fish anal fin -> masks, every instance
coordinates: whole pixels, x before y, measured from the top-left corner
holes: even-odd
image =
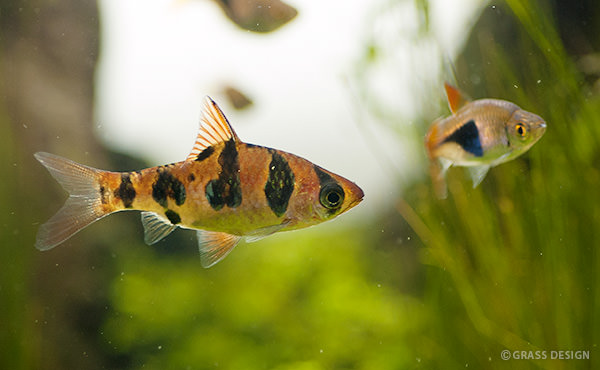
[[[197,235],[202,266],[205,268],[209,268],[223,259],[231,252],[241,239],[241,236],[229,234],[227,233],[202,230],[198,230]]]
[[[464,96],[462,92],[452,85],[446,82],[445,81],[444,86],[446,93],[449,106],[452,113],[456,113],[459,109],[469,102],[469,99]]]
[[[476,166],[468,167],[469,173],[473,183],[473,188],[476,188],[482,181],[485,177],[490,168],[490,165],[478,165],[480,166]]]
[[[208,148],[219,143],[227,141],[232,139],[237,141],[239,139],[222,111],[217,104],[210,97],[206,96],[205,102],[200,121],[198,134],[192,150],[186,160],[196,160],[199,154]]]
[[[246,242],[254,242],[260,240],[277,232],[281,230],[287,226],[291,221],[284,221],[283,223],[269,226],[258,229],[245,236]]]
[[[99,175],[102,171],[76,163],[65,158],[48,153],[39,152],[34,155],[37,160],[46,167],[50,173],[70,195],[61,209],[45,223],[41,225],[37,234],[35,246],[40,250],[48,250],[53,248],[95,221],[109,214],[102,206],[100,196],[98,180]]]
[[[141,219],[144,229],[144,240],[146,244],[151,245],[161,240],[172,232],[177,226],[172,224],[167,220],[164,219],[157,214],[153,212],[141,212]]]

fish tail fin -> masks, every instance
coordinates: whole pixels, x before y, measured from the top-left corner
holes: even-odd
[[[438,198],[443,199],[447,198],[447,187],[445,179],[445,174],[451,163],[442,162],[443,158],[438,158],[435,152],[437,148],[442,140],[437,129],[442,118],[435,120],[425,137],[425,148],[426,148],[430,163],[429,168],[430,174],[434,188],[434,190]]]
[[[430,128],[426,134],[424,140],[425,147],[429,158],[431,160],[435,159],[435,150],[441,142],[441,138],[438,129],[439,123],[443,118],[438,118],[431,124]]]
[[[447,198],[447,192],[448,194],[447,185],[445,179],[445,173],[447,169],[439,161],[434,159],[430,161],[429,169],[434,189],[436,195],[439,199],[443,199]]]
[[[49,250],[68,239],[76,233],[95,221],[109,214],[102,206],[101,197],[99,189],[99,174],[103,171],[82,165],[67,159],[46,152],[38,152],[33,155],[41,163],[69,194],[69,198],[58,212],[39,228],[35,245],[38,250]]]

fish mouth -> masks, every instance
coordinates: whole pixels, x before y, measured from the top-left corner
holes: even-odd
[[[547,126],[546,122],[544,121],[543,121],[539,123],[536,128],[537,134],[536,136],[539,138],[540,137],[545,133]]]
[[[364,198],[361,198],[357,199],[353,201],[349,204],[347,209],[348,209],[352,208],[360,203],[363,199]]]
[[[354,186],[352,190],[351,188],[351,192],[353,200],[351,201],[346,209],[347,210],[354,207],[362,201],[364,197],[364,193],[361,188],[354,184],[353,183]]]

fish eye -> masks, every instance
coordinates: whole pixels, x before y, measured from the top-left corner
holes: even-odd
[[[342,204],[344,200],[344,192],[342,188],[337,184],[327,184],[321,189],[320,194],[320,203],[326,208],[330,210],[335,210],[339,208]]]
[[[525,138],[527,135],[528,131],[526,125],[520,122],[515,125],[515,130],[517,134],[520,138]]]

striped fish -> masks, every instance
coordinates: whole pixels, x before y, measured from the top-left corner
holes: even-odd
[[[425,138],[425,145],[430,161],[430,170],[432,179],[437,195],[441,198],[446,198],[447,190],[445,182],[445,174],[450,166],[461,166],[468,167],[473,183],[474,188],[482,181],[490,168],[515,158],[524,153],[541,138],[545,131],[546,125],[545,121],[537,115],[523,110],[515,104],[507,101],[496,99],[481,99],[470,102],[454,87],[446,83],[445,88],[452,115],[448,117],[436,120],[431,126]]]
[[[51,249],[95,221],[114,212],[129,210],[140,210],[147,245],[158,242],[178,227],[196,229],[203,267],[210,267],[225,257],[244,236],[247,241],[254,241],[277,232],[303,228],[329,220],[357,205],[363,199],[363,192],[357,185],[302,158],[283,151],[245,143],[241,141],[216,103],[207,97],[194,147],[185,161],[131,172],[109,172],[85,166],[55,155],[41,152],[35,153],[35,158],[42,163],[70,195],[65,204],[51,219],[40,227],[35,246],[41,250]]]

